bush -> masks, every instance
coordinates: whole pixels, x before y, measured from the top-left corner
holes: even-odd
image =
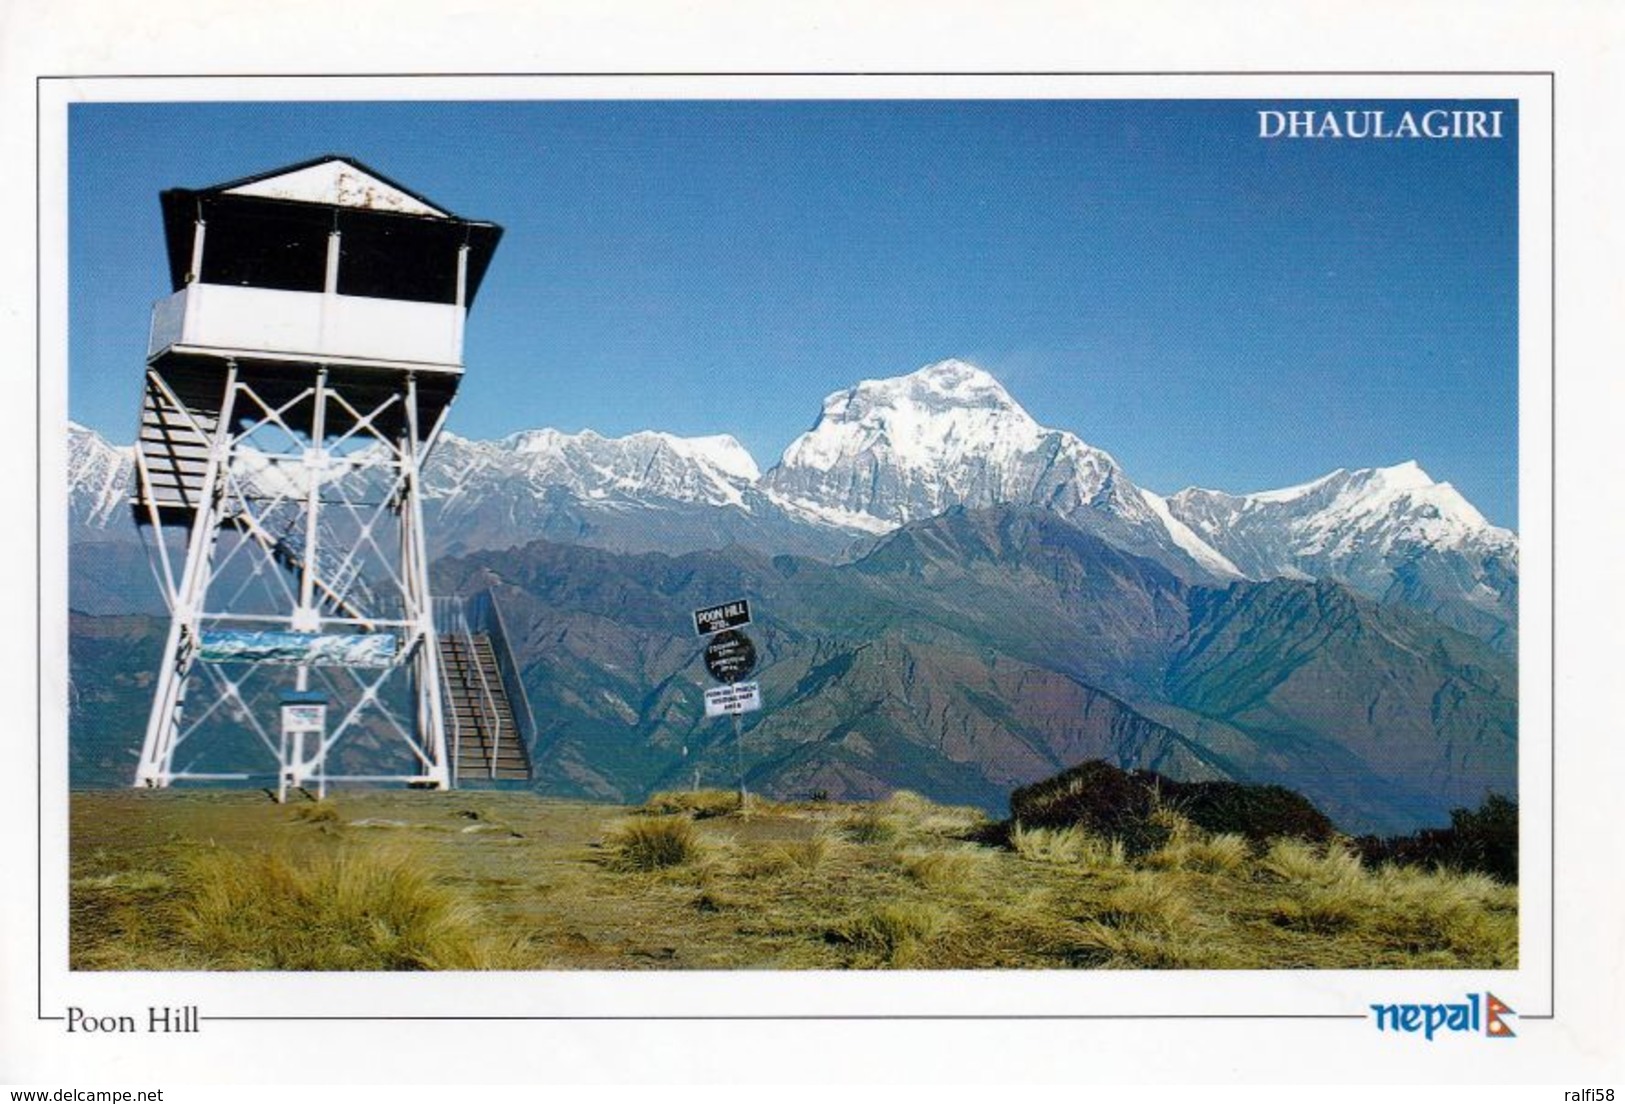
[[[1085,762],[1049,779],[1014,790],[1009,801],[1014,821],[1026,828],[1063,829],[1076,826],[1089,834],[1104,838],[1121,840],[1128,854],[1136,856],[1156,850],[1166,843],[1171,832],[1151,819],[1157,807],[1156,790],[1142,779],[1101,760]]]
[[[1302,795],[1277,785],[1257,785],[1226,781],[1179,782],[1155,777],[1163,801],[1176,808],[1195,825],[1211,833],[1240,835],[1254,844],[1285,837],[1319,841],[1329,840],[1336,832],[1333,823]]]
[[[1518,882],[1518,807],[1516,801],[1501,795],[1491,794],[1477,811],[1459,807],[1451,811],[1451,827],[1424,829],[1406,836],[1387,837],[1364,836],[1355,843],[1367,866],[1377,867],[1387,863],[1404,866],[1429,866],[1484,874],[1510,886]]]
[[[1014,791],[1011,797],[1012,817],[1023,826],[1060,828],[1075,824],[1093,835],[1122,840],[1129,854],[1140,857],[1168,845],[1178,820],[1159,814],[1171,810],[1197,828],[1218,835],[1238,835],[1255,844],[1282,837],[1326,841],[1336,832],[1332,822],[1301,795],[1278,786],[1219,781],[1178,782],[1148,770],[1125,771],[1101,760],[1085,762],[1049,779]]]

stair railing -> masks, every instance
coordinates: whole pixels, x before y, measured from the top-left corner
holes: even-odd
[[[455,785],[461,764],[461,725],[455,705],[456,693],[451,681],[451,666],[442,653],[439,668],[442,690],[442,716],[449,718],[451,729],[451,756],[453,785]],[[456,597],[431,597],[431,608],[432,618],[437,627],[439,639],[444,640],[466,625],[462,598]]]
[[[466,648],[466,659],[473,673],[459,672],[462,688],[468,692],[469,703],[475,711],[481,751],[486,757],[486,771],[489,779],[496,780],[501,748],[506,737],[515,739],[528,765],[534,722],[529,702],[508,642],[505,626],[490,590],[485,590],[470,596],[442,596],[433,598],[433,617],[442,639]],[[446,711],[450,718],[453,762],[460,765],[462,729],[454,705]],[[498,684],[494,687],[475,645],[475,633],[483,634],[488,642]],[[450,663],[443,663],[440,672],[449,706],[457,696]],[[506,699],[511,710],[505,722],[499,700]]]
[[[530,750],[535,746],[535,723],[528,697],[517,665],[503,618],[493,592],[487,588],[473,598],[474,616],[489,637],[501,680],[508,693],[516,738],[529,764]]]
[[[454,785],[461,763],[461,725],[455,706],[455,695],[451,686],[449,666],[442,657],[440,669],[443,692],[443,715],[449,717],[451,730],[451,756],[453,779]]]
[[[471,665],[478,678],[481,694],[480,701],[482,714],[490,721],[487,727],[491,737],[487,752],[488,776],[494,780],[497,775],[497,765],[503,727],[501,715],[485,671],[485,667],[474,645],[473,633],[469,632],[466,637]]]

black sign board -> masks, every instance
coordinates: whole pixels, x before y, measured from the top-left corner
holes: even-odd
[[[709,641],[705,649],[704,658],[708,671],[718,681],[731,684],[749,675],[756,665],[757,653],[753,643],[744,633],[730,629],[718,633]]]
[[[693,615],[697,634],[702,636],[740,627],[751,623],[748,600],[740,599],[716,606],[694,611]]]

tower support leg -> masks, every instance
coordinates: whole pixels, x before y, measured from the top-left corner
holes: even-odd
[[[409,376],[406,389],[406,427],[401,458],[403,498],[401,505],[401,524],[408,602],[417,625],[418,638],[413,671],[417,704],[418,732],[425,758],[423,783],[434,788],[450,788],[453,780],[448,760],[438,638],[434,623],[421,498],[419,413],[416,378]]]
[[[238,738],[256,735],[276,767],[276,794],[314,782],[324,794],[329,781],[398,782],[437,789],[454,786],[422,500],[422,463],[440,430],[445,413],[424,433],[416,378],[409,373],[388,390],[315,364],[308,385],[286,372],[272,375],[228,361],[219,417],[211,428],[195,430],[191,451],[202,470],[183,505],[192,508],[184,567],[170,591],[171,617],[135,784],[163,788],[177,781],[261,777],[266,768],[238,774],[205,773],[175,751],[187,741],[221,738],[235,755]],[[290,685],[331,695],[338,723],[323,734],[303,740],[277,736],[259,722],[266,695]],[[394,737],[405,743],[410,763],[399,763],[400,746],[384,747]],[[387,638],[388,656],[373,646]],[[211,697],[206,674],[220,693]]]
[[[188,541],[187,557],[171,612],[171,621],[137,771],[136,786],[149,788],[168,787],[174,772],[174,756],[180,737],[186,680],[196,654],[199,615],[209,583],[225,494],[237,373],[236,362],[228,362],[220,413],[211,443]]]

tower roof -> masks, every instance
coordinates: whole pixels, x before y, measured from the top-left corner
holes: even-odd
[[[192,224],[199,219],[207,221],[211,212],[251,212],[283,222],[319,224],[342,231],[345,224],[390,227],[386,232],[401,250],[420,247],[437,253],[451,237],[469,247],[467,302],[471,306],[503,229],[494,223],[463,218],[353,158],[337,154],[326,154],[310,160],[199,189],[174,188],[161,193],[171,281],[176,291],[184,286],[191,263]]]
[[[455,218],[452,214],[420,195],[356,160],[342,155],[328,154],[309,161],[261,173],[201,190],[206,193],[248,196],[441,218]]]

